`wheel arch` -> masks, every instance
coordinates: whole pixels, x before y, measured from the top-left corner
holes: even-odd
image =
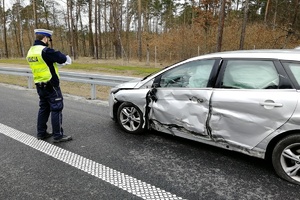
[[[120,106],[124,101],[119,101],[117,100],[115,104],[113,106],[113,117],[114,121],[117,121],[117,113],[118,109]]]
[[[272,151],[273,153],[274,148],[278,142],[289,135],[298,134],[300,135],[300,130],[292,130],[285,132],[278,135],[271,140],[268,145],[266,150],[265,157],[266,160],[270,161],[272,156]]]

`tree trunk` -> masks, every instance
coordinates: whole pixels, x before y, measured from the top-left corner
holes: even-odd
[[[99,3],[98,5],[98,0],[95,0],[95,59],[98,59],[98,9]]]
[[[92,1],[90,0],[89,3],[88,13],[89,23],[89,52],[90,56],[94,56],[94,43],[92,27]]]
[[[129,51],[130,47],[129,35],[130,31],[131,13],[130,15],[129,10],[129,0],[127,0],[126,7],[127,11],[126,9],[126,43],[127,53],[126,58],[127,56],[127,61],[129,61],[130,57]]]
[[[273,19],[273,29],[275,29],[276,25],[277,16],[278,4],[278,0],[275,0],[275,9]]]
[[[142,30],[141,27],[141,0],[138,0],[138,56],[140,63],[142,60],[142,50],[141,31]]]
[[[68,29],[68,33],[67,38],[71,38],[71,32],[70,17],[70,1],[72,0],[67,0],[67,21],[66,19]],[[72,45],[70,41],[69,44],[69,54],[72,55],[73,53],[72,49]]]
[[[240,48],[238,49],[242,50],[244,49],[244,45],[245,35],[247,23],[248,14],[249,4],[249,0],[247,0],[245,1],[244,16],[243,21],[241,34],[240,41]]]
[[[30,26],[33,24],[31,24],[29,19],[25,19],[25,23],[27,26],[27,38],[29,42],[29,44],[33,44],[33,42],[35,38],[33,37],[34,33],[33,35],[34,31],[31,29],[34,27]],[[28,9],[27,8],[26,15],[30,16],[29,12],[30,13],[33,13]]]
[[[45,16],[46,24],[47,29],[50,29],[49,20],[48,18],[49,12],[47,9],[46,4],[45,6],[45,1],[44,0],[40,3],[42,3],[42,8],[43,6]]]
[[[299,4],[299,0],[295,0],[294,17],[293,15],[292,26],[294,28],[297,18],[298,14],[298,10],[300,5]]]
[[[76,45],[75,36],[75,30],[76,32],[74,24],[73,11],[73,2],[74,1],[70,0],[70,11],[71,27],[71,41],[72,53],[74,61],[76,59],[77,59]]]
[[[267,5],[266,6],[264,19],[264,23],[267,24],[267,18],[269,10],[270,2],[272,0],[267,0]]]
[[[221,7],[219,17],[219,23],[217,37],[217,46],[216,51],[219,52],[221,51],[222,47],[222,41],[224,25],[225,13],[225,0],[222,0],[221,3]]]
[[[98,37],[99,35],[98,40],[99,52],[98,52],[100,60],[101,58],[102,60],[102,42],[101,27],[102,23],[101,22],[101,7],[100,0],[97,0],[98,4],[98,14],[97,12],[98,20]]]
[[[17,21],[14,15],[12,18],[12,21],[15,23],[12,23],[12,25],[11,29],[13,32],[13,38],[15,38],[15,43],[18,48],[20,46],[19,41],[19,36],[17,32],[18,32],[17,28],[17,24],[16,23]],[[21,50],[17,48],[17,51],[16,48],[12,48],[11,51],[11,55],[14,57],[16,57],[20,55],[20,51],[18,50]]]
[[[33,3],[33,7],[34,21],[34,28],[37,29],[38,27],[37,15],[36,10],[37,10],[36,7],[36,0],[32,0],[34,1],[31,3]]]
[[[53,20],[53,29],[55,30],[57,22],[58,21],[56,17],[57,15],[56,14],[57,10],[56,12],[56,7],[54,3],[52,5],[52,13],[51,13]]]
[[[104,0],[104,23],[105,21],[104,30],[105,34],[104,43],[104,58],[107,59],[107,43],[108,45],[107,38],[107,24],[108,26],[107,19],[107,2],[108,1]]]
[[[23,35],[23,31],[22,22],[20,14],[20,9],[21,3],[20,5],[20,0],[18,0],[17,13],[17,18],[19,30],[19,40],[21,57],[24,57],[24,50]]]
[[[84,27],[82,19],[80,12],[78,13],[80,26],[81,31],[81,35],[82,47],[82,52],[83,50],[82,54],[83,56],[87,56],[86,43],[86,39],[84,31]]]
[[[4,42],[5,50],[4,54],[5,52],[5,57],[8,58],[9,58],[8,52],[7,37],[6,23],[6,19],[5,6],[5,0],[3,0],[3,25],[4,29],[3,27],[4,35]]]
[[[121,48],[120,33],[120,22],[119,24],[120,16],[120,12],[117,0],[113,0],[112,3],[112,22],[110,22],[114,25],[112,25],[113,29],[114,39],[113,44],[115,48],[115,57],[118,58],[116,59],[121,58],[122,50],[121,52],[122,46]]]

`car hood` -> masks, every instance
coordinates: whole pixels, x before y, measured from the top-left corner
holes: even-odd
[[[135,86],[136,86],[140,83],[142,79],[141,78],[137,78],[132,80],[131,81],[120,84],[115,87],[119,88],[135,88]]]

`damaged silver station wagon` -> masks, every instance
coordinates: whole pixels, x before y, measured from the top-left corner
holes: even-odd
[[[300,184],[300,54],[300,50],[293,49],[289,50],[255,50],[214,53],[191,58],[175,64],[144,78],[119,85],[111,90],[109,99],[110,115],[120,126],[124,131],[134,134],[138,134],[150,129],[239,152],[260,158],[270,158],[276,172],[281,178],[296,184]]]

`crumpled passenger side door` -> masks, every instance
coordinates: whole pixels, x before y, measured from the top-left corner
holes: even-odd
[[[157,100],[152,102],[149,106],[151,107],[149,118],[154,126],[154,129],[176,135],[186,137],[191,137],[195,135],[200,136],[207,137],[208,135],[206,127],[206,123],[209,112],[209,104],[212,93],[212,87],[207,87],[215,61],[216,60],[198,60],[189,62],[171,69],[167,71],[155,79],[154,83],[158,85],[155,95]]]

